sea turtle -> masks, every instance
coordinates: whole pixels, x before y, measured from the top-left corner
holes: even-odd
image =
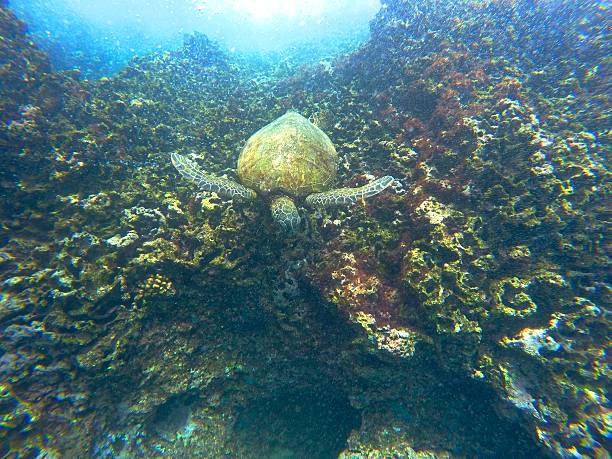
[[[338,162],[338,154],[327,135],[307,119],[295,111],[290,111],[262,128],[251,136],[239,155],[237,166],[237,173],[242,184],[226,178],[213,175],[204,171],[193,161],[177,153],[171,153],[172,163],[181,174],[195,183],[202,189],[215,192],[221,196],[246,200],[255,200],[258,194],[269,200],[273,218],[288,232],[294,231],[299,227],[300,217],[294,201],[304,199],[305,204],[312,207],[326,207],[336,205],[350,204],[377,194],[387,188],[395,180],[390,176],[384,176],[361,187],[330,189],[336,177]]]

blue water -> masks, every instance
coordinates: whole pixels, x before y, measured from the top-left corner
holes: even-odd
[[[328,55],[349,44],[354,45],[366,39],[369,22],[380,8],[380,0],[338,0],[331,2],[323,0],[290,1],[282,0],[179,0],[175,1],[159,0],[10,0],[9,5],[27,24],[34,39],[50,53],[52,60],[58,69],[78,68],[86,78],[112,75],[133,57],[151,52],[176,49],[182,44],[184,35],[199,32],[217,41],[230,52],[272,54],[280,58],[302,56],[304,60],[312,60]]]

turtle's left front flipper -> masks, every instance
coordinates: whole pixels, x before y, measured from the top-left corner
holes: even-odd
[[[363,186],[355,188],[341,188],[319,193],[312,194],[306,197],[306,203],[313,207],[327,207],[339,205],[346,205],[354,203],[358,201],[375,195],[383,191],[393,183],[394,179],[392,176],[384,176],[369,183]]]
[[[215,192],[221,196],[232,198],[240,198],[246,200],[253,200],[256,196],[256,192],[236,182],[226,178],[213,175],[205,172],[193,161],[183,156],[176,153],[171,153],[171,159],[172,163],[179,172],[179,173],[193,182],[202,189]]]

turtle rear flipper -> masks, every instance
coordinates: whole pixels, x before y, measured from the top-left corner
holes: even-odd
[[[391,185],[395,179],[391,176],[384,176],[360,187],[354,188],[341,188],[319,193],[315,193],[307,196],[305,200],[307,204],[313,207],[327,207],[339,205],[348,205],[369,197],[376,195]]]
[[[172,163],[182,176],[186,177],[193,182],[200,188],[207,191],[212,191],[222,196],[230,198],[234,198],[238,197],[247,200],[253,200],[256,196],[256,192],[236,182],[226,178],[213,175],[205,172],[193,161],[177,153],[171,153],[171,159]]]

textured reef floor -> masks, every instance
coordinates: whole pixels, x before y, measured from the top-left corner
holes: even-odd
[[[608,235],[610,176],[605,163],[609,154],[610,11],[589,1],[435,1],[413,0],[390,2],[371,24],[371,39],[354,52],[331,61],[270,76],[256,66],[226,55],[203,35],[190,38],[181,50],[135,59],[118,76],[87,82],[73,72],[52,72],[46,56],[28,38],[24,27],[6,7],[0,7],[0,232],[0,456],[10,458],[432,458],[607,458],[611,432],[609,386],[610,301]],[[187,155],[212,172],[232,174],[237,154],[250,134],[293,107],[328,134],[343,158],[339,183],[353,187],[385,173],[398,177],[403,187],[351,208],[307,213],[309,230],[295,239],[279,237],[264,204],[226,203],[180,179],[169,160],[170,151]]]

